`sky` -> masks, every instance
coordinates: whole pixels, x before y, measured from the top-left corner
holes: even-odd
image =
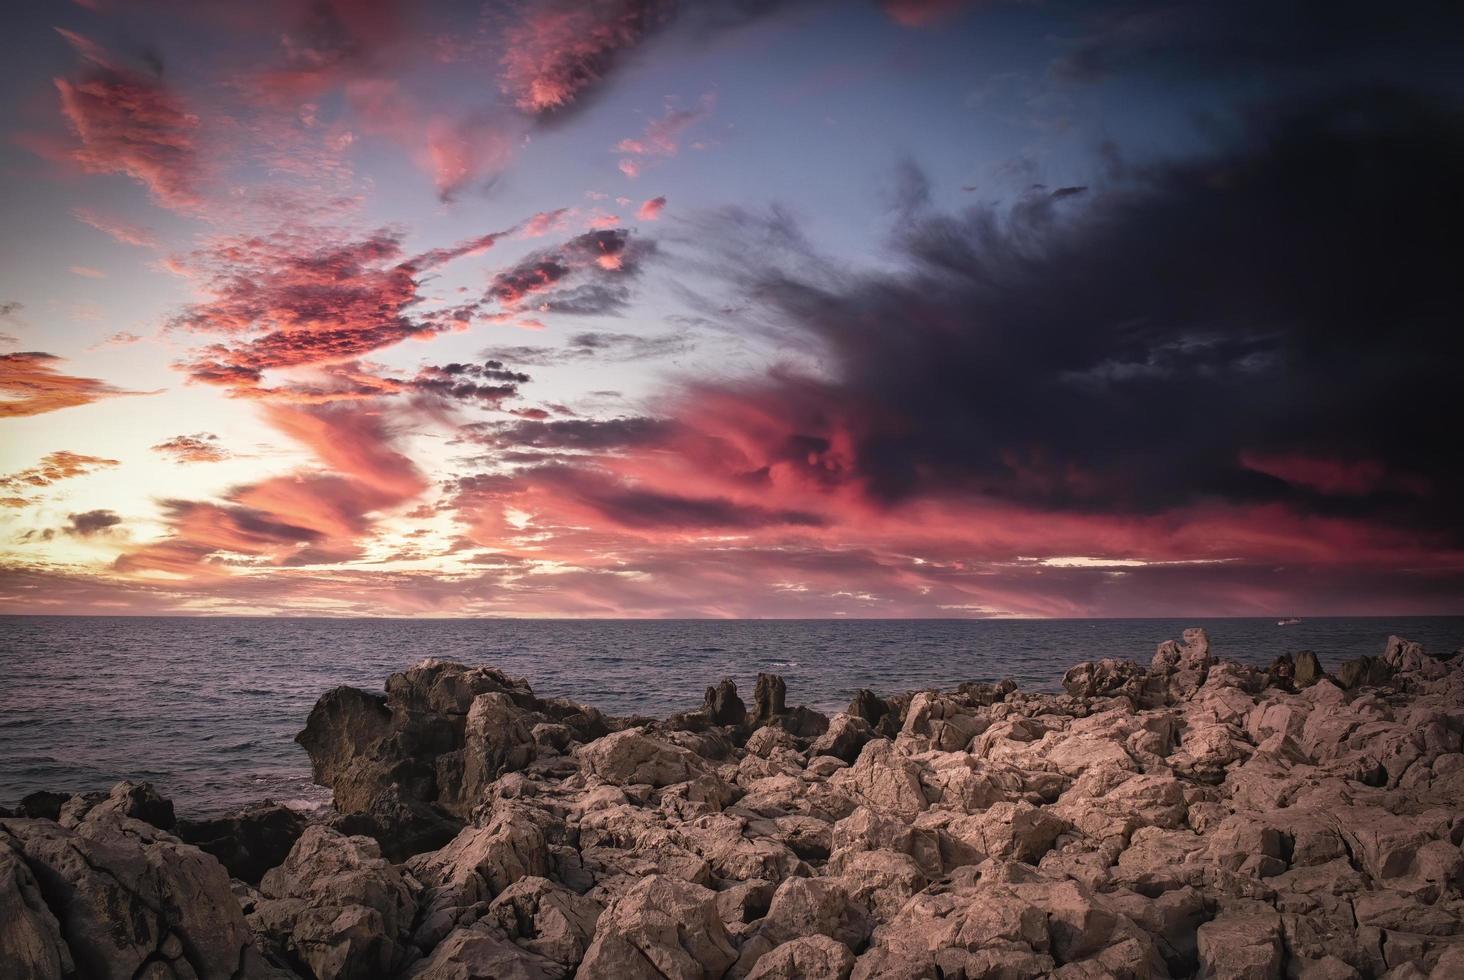
[[[0,86],[0,613],[370,616],[793,617],[1008,617],[1464,614],[1463,246],[1464,9],[1456,4],[890,0],[75,0],[8,5]]]

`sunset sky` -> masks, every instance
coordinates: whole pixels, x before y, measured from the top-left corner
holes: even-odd
[[[61,0],[7,5],[0,110],[0,612],[512,616],[1084,616],[1464,613],[1464,245],[1464,30],[1461,4],[960,2],[956,0],[530,0],[480,3],[392,0]]]

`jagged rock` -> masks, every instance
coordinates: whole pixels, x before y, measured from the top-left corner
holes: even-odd
[[[693,779],[709,771],[706,763],[692,751],[648,735],[642,729],[629,729],[600,738],[577,750],[580,761],[601,780],[617,785],[645,784],[657,787],[667,786]]]
[[[297,740],[310,755],[314,780],[333,789],[335,807],[340,813],[369,815],[374,834],[396,857],[437,846],[471,814],[488,782],[503,772],[524,767],[534,756],[533,724],[552,720],[586,732],[603,729],[603,718],[568,702],[545,702],[535,697],[526,683],[491,669],[429,659],[388,678],[385,697],[347,687],[336,688],[318,700]]]
[[[348,837],[316,824],[302,834],[283,864],[265,873],[260,888],[262,899],[250,913],[250,921],[268,947],[285,961],[298,964],[317,980],[360,980],[391,975],[408,965],[416,955],[409,942],[420,885],[400,867],[383,859],[376,841],[366,837]]]
[[[257,885],[266,871],[282,863],[307,826],[306,818],[288,807],[266,801],[226,816],[203,820],[179,820],[175,831],[180,838],[217,858],[232,877]]]
[[[10,869],[5,879],[15,888],[0,897],[17,915],[4,917],[0,930],[6,944],[21,941],[18,971],[38,976],[73,975],[48,973],[50,963],[71,963],[76,975],[99,980],[128,980],[141,974],[146,964],[158,961],[205,980],[262,975],[263,964],[252,950],[250,931],[222,866],[215,859],[150,825],[112,809],[69,829],[49,820],[15,819],[0,822],[0,864]],[[53,921],[66,946],[54,946]]]
[[[951,836],[971,847],[977,856],[976,861],[988,858],[1010,859],[1035,864],[1052,846],[1060,834],[1068,828],[1066,821],[1046,810],[1022,801],[996,803],[980,814],[958,817],[948,825],[947,830]]]
[[[1132,661],[1107,658],[1099,661],[1081,663],[1071,668],[1063,675],[1061,683],[1065,690],[1074,697],[1090,698],[1110,695],[1125,691],[1137,691],[1136,685],[1143,679],[1144,670]]]
[[[716,980],[736,961],[736,954],[717,911],[715,893],[700,886],[657,875],[646,877],[609,905],[599,919],[593,940],[575,976],[579,980]]]
[[[813,935],[791,940],[780,945],[760,957],[746,980],[848,980],[855,962],[855,957],[847,945],[823,935]]]
[[[406,975],[411,980],[560,980],[568,976],[568,971],[563,965],[520,948],[486,923],[477,923],[454,931],[435,947],[430,957],[414,966]]]
[[[369,800],[366,810],[332,814],[328,819],[329,826],[345,835],[370,837],[378,843],[384,857],[400,863],[415,854],[437,849],[453,838],[462,827],[462,821],[450,816],[434,804],[402,796],[400,788],[393,786],[382,790]]]
[[[1293,683],[1298,690],[1306,688],[1313,684],[1323,676],[1323,672],[1316,654],[1308,649],[1296,653],[1293,679]]]
[[[97,946],[122,975],[157,980],[196,974],[194,935],[218,931],[239,980],[272,976],[236,918],[148,902],[119,927],[112,920],[136,898],[78,858],[71,846],[100,850],[123,880],[166,881],[213,875],[200,908],[228,899],[257,928],[259,948],[306,976],[445,980],[478,977],[1052,977],[1443,977],[1459,973],[1464,893],[1464,656],[1439,661],[1399,638],[1334,682],[1306,652],[1263,669],[1214,658],[1203,630],[1160,645],[1149,668],[1114,659],[1070,670],[1066,694],[1020,693],[1008,682],[882,698],[864,691],[825,728],[817,712],[788,708],[782,680],[765,674],[749,713],[729,680],[710,688],[702,707],[665,722],[607,717],[568,700],[544,700],[499,672],[430,660],[389,679],[385,698],[342,689],[321,698],[301,739],[336,795],[337,811],[303,833],[289,811],[177,825],[246,879],[229,883],[215,861],[137,818],[170,821],[146,786],[31,801],[56,819],[0,822],[0,955],[24,964],[22,976],[87,976]],[[63,863],[94,892],[90,921],[40,858]]]
[[[495,810],[486,826],[464,828],[452,841],[437,851],[420,854],[408,860],[406,867],[422,886],[414,943],[421,948],[430,948],[454,928],[477,917],[480,907],[523,877],[546,877],[551,871],[548,843],[537,821],[525,809],[506,807]]]
[[[0,830],[0,964],[6,964],[7,975],[17,980],[56,980],[74,973],[75,965],[56,918],[46,904],[36,880],[19,851],[9,843],[8,831]]]
[[[501,891],[490,904],[483,920],[497,927],[514,942],[525,950],[571,969],[582,959],[594,935],[596,924],[602,910],[597,903],[543,877],[525,876]]]
[[[1388,683],[1395,671],[1384,659],[1368,656],[1364,656],[1343,662],[1337,672],[1338,683],[1345,690],[1351,690],[1365,686],[1378,686]]]
[[[760,725],[770,724],[774,719],[786,713],[786,684],[781,676],[770,674],[759,673],[757,677],[754,698],[755,705],[754,718]]]
[[[815,739],[809,751],[815,756],[832,756],[848,763],[854,763],[865,744],[878,736],[871,724],[863,718],[842,712],[833,716],[826,731]]]
[[[29,818],[58,820],[62,805],[72,798],[72,794],[41,790],[25,795],[19,802],[14,815],[21,818]]]
[[[713,724],[723,726],[738,726],[743,724],[748,714],[744,704],[738,695],[735,683],[730,678],[723,678],[717,685],[707,688],[702,709]]]
[[[845,790],[871,807],[892,812],[909,819],[929,807],[921,783],[919,766],[907,758],[897,754],[892,742],[881,739],[867,743],[852,766],[835,774],[829,783]]]
[[[124,781],[114,786],[104,799],[87,808],[86,816],[90,817],[94,814],[98,817],[109,814],[140,820],[162,830],[174,831],[176,821],[172,802],[158,794],[152,784],[147,782],[136,784]]]
[[[1244,914],[1224,914],[1200,926],[1197,932],[1197,944],[1202,976],[1218,980],[1281,980],[1283,957],[1281,917],[1272,911]]]

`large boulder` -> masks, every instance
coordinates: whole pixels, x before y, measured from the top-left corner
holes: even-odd
[[[601,780],[616,785],[644,784],[656,787],[668,786],[694,779],[706,773],[709,768],[702,758],[692,751],[667,741],[650,736],[642,729],[628,729],[601,738],[581,747],[577,752],[582,765]]]
[[[222,980],[265,975],[265,967],[252,948],[250,929],[232,892],[227,872],[214,858],[147,823],[110,808],[69,828],[48,820],[0,820],[0,903],[7,913],[0,920],[0,937],[8,976],[83,976],[93,980],[132,980],[153,962],[177,975]]]
[[[176,831],[179,838],[216,857],[232,877],[257,885],[267,870],[282,864],[307,826],[305,817],[289,807],[266,801],[260,804],[217,818],[178,821]]]
[[[499,775],[525,767],[536,755],[533,726],[546,720],[564,724],[576,733],[599,731],[604,721],[595,713],[568,702],[540,701],[523,680],[510,678],[496,670],[437,660],[426,660],[387,679],[385,696],[341,686],[319,698],[297,740],[309,753],[315,782],[332,788],[335,807],[342,814],[370,816],[366,829],[390,850],[404,853],[441,846],[444,821],[461,824],[481,801],[484,788]]]
[[[263,875],[260,898],[250,915],[250,922],[271,951],[318,980],[363,980],[392,975],[414,961],[417,952],[408,944],[420,886],[403,869],[384,860],[375,841],[366,837],[348,837],[318,824],[305,830],[284,862]]]
[[[705,887],[657,875],[646,877],[611,903],[600,917],[593,940],[576,974],[577,980],[719,980],[736,959],[736,953],[717,911],[716,894]]]

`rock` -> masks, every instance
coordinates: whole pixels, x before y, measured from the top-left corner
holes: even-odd
[[[1273,912],[1259,912],[1247,914],[1223,914],[1199,927],[1197,934],[1197,944],[1202,976],[1216,980],[1280,980],[1282,974],[1283,952],[1280,917]]]
[[[124,782],[116,784],[106,797],[87,810],[87,815],[113,814],[139,820],[165,831],[173,830],[176,822],[172,802],[157,793],[151,783],[145,782],[138,784]]]
[[[0,964],[6,964],[6,975],[17,980],[55,980],[74,974],[75,966],[57,920],[45,903],[38,884],[20,852],[11,846],[4,833],[0,830]]]
[[[113,809],[71,830],[48,820],[7,820],[0,824],[0,865],[10,868],[2,900],[9,911],[0,927],[5,944],[17,943],[26,970],[37,976],[73,975],[48,973],[51,963],[71,964],[75,974],[93,980],[127,980],[142,973],[145,964],[161,959],[203,980],[259,975],[260,964],[252,950],[250,930],[230,888],[228,875],[215,859],[152,826]],[[53,921],[66,946],[54,946]]]
[[[1389,636],[1382,659],[1394,671],[1407,674],[1417,674],[1425,679],[1437,679],[1446,675],[1447,669],[1443,663],[1425,653],[1422,644],[1395,636]]]
[[[773,720],[787,712],[786,701],[786,684],[781,676],[769,674],[759,673],[757,677],[754,698],[755,703],[754,720],[761,725],[770,724]]]
[[[207,820],[179,820],[175,831],[181,840],[196,846],[218,859],[232,877],[257,885],[266,871],[282,863],[307,826],[305,818],[288,807],[267,801],[232,814]]]
[[[746,706],[738,696],[735,683],[729,678],[723,678],[717,685],[707,688],[702,709],[714,725],[723,726],[741,726],[747,718]]]
[[[865,744],[878,736],[871,724],[861,717],[842,712],[833,716],[826,731],[815,739],[809,751],[816,756],[832,756],[848,763],[854,763]]]
[[[29,794],[21,799],[14,815],[23,818],[58,820],[62,805],[72,798],[72,794],[41,790]]]
[[[1080,663],[1069,669],[1062,677],[1062,686],[1071,696],[1088,698],[1111,695],[1127,690],[1136,692],[1138,683],[1143,679],[1144,670],[1131,661],[1108,658],[1095,662]]]
[[[411,980],[561,980],[569,975],[563,965],[532,953],[517,946],[500,933],[482,922],[454,931],[435,947],[430,957],[414,966],[406,975]]]
[[[202,975],[201,943],[240,980],[282,977],[254,949],[312,978],[632,977],[1100,978],[1453,976],[1464,914],[1464,657],[1441,662],[1397,638],[1334,684],[1310,654],[1278,658],[1268,670],[1215,658],[1203,630],[1186,630],[1183,641],[1165,641],[1148,669],[1117,659],[1075,666],[1061,695],[1019,692],[1010,681],[882,698],[863,691],[833,720],[788,705],[782,680],[764,674],[750,713],[729,680],[709,688],[701,708],[665,720],[609,718],[569,700],[545,700],[500,672],[429,660],[389,679],[384,697],[346,690],[322,697],[302,738],[338,805],[319,827],[278,806],[175,827],[229,867],[160,830],[172,817],[148,786],[31,801],[55,819],[4,820],[0,837],[0,957],[21,977],[124,976],[155,980]]]
[[[851,701],[846,713],[852,717],[861,719],[873,726],[879,725],[886,715],[892,712],[893,708],[890,703],[867,689],[860,689]]]
[[[317,702],[297,740],[310,755],[314,781],[333,789],[335,807],[340,813],[370,815],[378,839],[390,850],[436,847],[469,817],[487,783],[501,773],[524,767],[536,755],[533,725],[554,720],[580,732],[601,732],[604,719],[572,703],[540,701],[525,683],[486,667],[471,668],[442,660],[426,660],[387,679],[385,697],[347,687],[332,689]]]
[[[393,786],[381,790],[368,801],[366,810],[334,814],[328,818],[329,826],[347,836],[366,836],[376,840],[385,858],[400,863],[415,854],[437,849],[453,838],[462,826],[462,822],[452,817],[434,804],[402,796],[400,788]]]
[[[1296,653],[1293,680],[1294,685],[1298,690],[1306,688],[1313,684],[1323,676],[1323,672],[1316,654],[1308,649]]]
[[[576,974],[576,980],[714,980],[721,977],[737,958],[717,911],[715,893],[700,886],[657,875],[646,877],[609,905],[599,919],[593,940]]]
[[[649,736],[641,729],[627,729],[601,738],[581,747],[577,752],[580,761],[588,770],[604,781],[617,785],[646,784],[655,787],[667,786],[693,779],[707,772],[708,768],[701,758],[687,749]]]
[[[929,807],[921,783],[919,765],[896,753],[893,742],[881,739],[867,743],[852,766],[835,774],[829,783],[845,790],[875,809],[885,810],[909,819]]]
[[[1351,690],[1365,686],[1379,686],[1388,683],[1395,671],[1382,659],[1364,656],[1343,662],[1337,673],[1338,684],[1345,690]]]
[[[412,939],[420,948],[429,948],[455,927],[474,917],[477,906],[486,903],[522,878],[547,876],[551,871],[549,849],[541,827],[526,810],[514,806],[496,809],[486,826],[464,828],[452,841],[437,851],[417,855],[408,860],[406,867],[422,886],[418,924]]]
[[[408,964],[415,955],[409,944],[419,886],[413,878],[381,857],[379,846],[370,838],[345,836],[318,824],[305,830],[283,863],[264,874],[260,888],[262,899],[250,914],[250,921],[272,951],[286,961],[299,964],[318,980],[358,980],[391,975]]]
[[[823,935],[811,935],[788,941],[761,956],[753,969],[747,976],[747,980],[848,980],[855,962],[855,957],[847,945]]]
[[[589,946],[602,910],[597,903],[543,877],[526,876],[501,891],[489,906],[482,921],[492,924],[523,949],[570,969],[580,962]]]
[[[1058,836],[1068,828],[1067,823],[1047,810],[1019,801],[994,804],[982,813],[957,818],[946,828],[952,836],[970,846],[978,856],[976,861],[992,858],[1009,859],[1034,864],[1052,847]]]

